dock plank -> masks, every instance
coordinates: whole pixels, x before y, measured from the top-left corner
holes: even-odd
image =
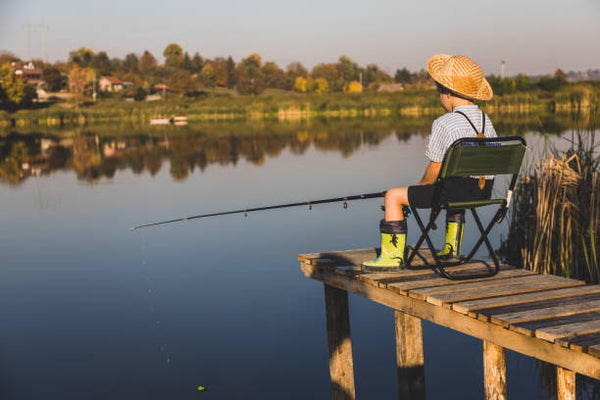
[[[552,342],[560,338],[571,337],[592,333],[596,333],[600,332],[600,314],[596,314],[592,320],[550,327],[540,328],[535,331],[535,336],[542,339]]]
[[[553,298],[544,300],[529,302],[525,302],[521,304],[517,304],[487,308],[471,311],[467,314],[470,316],[485,321],[489,321],[496,315],[530,311],[559,306],[564,306],[589,302],[593,302],[600,299],[600,293],[594,293],[587,295],[582,295],[580,294],[569,297],[558,298],[554,299]],[[495,319],[491,322],[508,327],[507,323],[497,319]]]
[[[358,249],[326,252],[302,254],[298,256],[299,261],[310,264],[317,263],[335,265],[333,264],[342,265],[359,265],[364,262],[374,258],[377,256],[377,249],[373,248],[366,248],[364,249]]]
[[[501,296],[490,299],[480,299],[452,303],[452,309],[460,313],[465,314],[473,311],[495,307],[529,303],[539,301],[545,301],[576,296],[581,296],[594,293],[600,293],[600,285],[588,286],[582,282],[579,286],[555,289],[539,292],[516,295]]]
[[[600,345],[592,345],[588,347],[587,351],[589,354],[600,358]]]
[[[600,311],[600,300],[593,301],[581,301],[577,303],[567,305],[563,304],[559,304],[553,307],[535,309],[531,310],[500,314],[492,315],[491,318],[491,322],[506,326],[516,323],[540,320],[562,317],[596,311]]]
[[[454,280],[449,280],[433,273],[429,279],[424,279],[401,282],[388,283],[387,287],[392,290],[401,294],[408,294],[408,291],[420,289],[430,288],[451,287],[464,284],[464,281]],[[529,271],[511,268],[512,269],[503,269],[494,277],[472,279],[468,282],[489,282],[493,280],[499,280],[503,281],[507,278],[512,278],[522,276],[526,276],[535,274]],[[474,268],[472,272],[477,272],[478,268]]]
[[[560,338],[556,340],[556,344],[557,343],[564,347],[581,352],[587,352],[589,346],[600,345],[600,333],[591,333],[589,334],[581,335],[574,337]]]
[[[423,283],[430,280],[444,284],[451,284],[461,282],[459,281],[453,281],[440,277],[438,273],[429,268],[423,269],[407,269],[399,272],[391,273],[376,273],[364,275],[360,279],[372,279],[377,281],[381,287],[389,287],[394,283],[417,282]],[[476,261],[473,262],[454,267],[453,267],[453,272],[457,271],[466,273],[483,272],[484,268],[482,263]],[[514,269],[514,267],[507,267],[502,268],[502,270]]]
[[[426,301],[432,304],[439,305],[450,303],[472,300],[485,299],[510,295],[544,291],[558,288],[562,288],[584,284],[584,282],[570,279],[559,278],[548,276],[540,276],[537,281],[518,284],[476,289],[456,292],[431,295],[427,295]],[[409,295],[413,294],[412,290]]]
[[[458,281],[458,284],[452,285],[446,285],[437,287],[425,288],[412,290],[410,293],[411,296],[423,300],[431,296],[477,290],[496,287],[499,286],[505,287],[542,281],[539,279],[555,281],[561,278],[541,276],[537,274],[526,274],[522,274],[517,276],[502,278],[478,280]]]
[[[549,328],[555,328],[561,326],[591,321],[600,319],[600,312],[592,312],[590,313],[580,314],[561,317],[551,319],[511,324],[509,328],[510,330],[529,336],[536,336],[537,331]]]

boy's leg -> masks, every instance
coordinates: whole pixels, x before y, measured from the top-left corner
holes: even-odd
[[[385,208],[385,221],[397,221],[404,220],[403,206],[409,206],[408,193],[408,187],[398,187],[387,190],[384,200]]]
[[[444,246],[442,250],[438,252],[438,256],[443,259],[459,259],[461,254],[461,247],[464,230],[465,216],[465,209],[461,209],[457,210],[446,210],[446,225]]]
[[[408,204],[407,187],[400,187],[391,189],[387,191],[384,199],[385,209],[385,218],[380,222],[381,244],[381,253],[376,259],[363,263],[362,268],[367,271],[392,271],[401,269],[404,265],[405,248],[407,227],[404,218],[402,207]]]

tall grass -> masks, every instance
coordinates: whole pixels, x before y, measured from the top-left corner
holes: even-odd
[[[587,126],[574,128],[566,150],[550,148],[532,168],[525,172],[516,189],[508,237],[499,250],[508,263],[543,273],[585,280],[589,283],[600,283],[600,153],[595,139],[597,110],[584,116],[573,115],[577,126],[585,119]],[[541,387],[549,398],[556,394],[556,366],[539,360],[537,363]],[[577,398],[600,399],[600,385],[598,381],[578,374],[577,379]]]
[[[512,214],[508,238],[501,247],[501,251],[508,262],[538,272],[586,280],[591,283],[600,283],[600,155],[595,138],[596,129],[595,118],[596,112],[588,115],[587,127],[573,130],[567,150],[550,149],[533,168],[523,176],[515,192],[515,204]]]

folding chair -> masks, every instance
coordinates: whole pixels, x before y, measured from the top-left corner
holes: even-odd
[[[523,138],[516,136],[498,138],[461,138],[454,142],[445,155],[439,175],[435,184],[433,205],[427,225],[424,224],[415,207],[410,208],[422,233],[415,246],[409,249],[406,265],[410,269],[413,258],[417,256],[442,276],[453,280],[479,278],[493,276],[498,273],[500,266],[499,260],[488,238],[489,233],[495,223],[500,223],[504,218],[508,209],[526,148],[526,142]],[[458,260],[448,261],[440,259],[429,235],[430,229],[436,229],[435,221],[442,210],[455,210],[458,209],[470,209],[480,232],[481,236],[467,256]],[[457,177],[488,176],[491,175],[512,175],[508,189],[504,198],[492,198],[488,200],[453,202],[446,203],[440,202],[441,192],[447,179]],[[484,242],[494,263],[494,268],[489,268],[486,272],[462,275],[452,274],[446,271],[447,267],[459,265],[469,262]],[[499,209],[485,229],[475,209],[490,205],[499,205]],[[425,240],[436,265],[428,264],[425,257],[419,253],[419,248]]]

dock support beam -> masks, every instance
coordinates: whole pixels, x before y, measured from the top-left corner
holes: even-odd
[[[557,367],[557,400],[576,400],[576,376],[575,372],[559,367]]]
[[[329,365],[332,388],[332,400],[351,400],[355,399],[355,391],[353,363],[349,318],[348,295],[346,291],[324,284],[328,347],[329,353]]]
[[[506,371],[505,352],[504,348],[484,339],[483,344],[484,378],[485,400],[506,400]]]
[[[411,399],[420,400],[425,398],[424,358],[423,353],[422,322],[420,318],[414,317],[399,311],[395,311],[396,352],[397,362],[398,396],[398,400]]]

